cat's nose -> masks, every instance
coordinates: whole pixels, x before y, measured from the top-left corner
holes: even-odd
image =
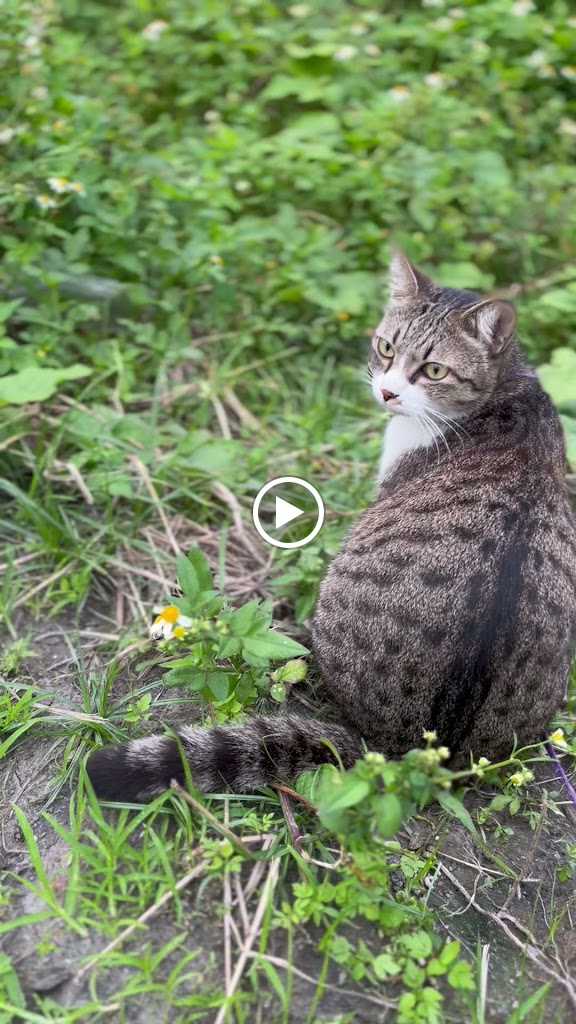
[[[385,389],[381,389],[381,393],[385,402],[387,402],[398,398],[398,395],[390,391]]]

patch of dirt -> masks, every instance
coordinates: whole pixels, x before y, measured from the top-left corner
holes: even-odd
[[[428,884],[428,903],[437,913],[446,937],[458,938],[473,959],[479,941],[488,959],[487,1018],[488,1024],[505,1024],[517,1001],[548,981],[552,982],[546,1005],[546,1020],[552,1024],[576,1020],[576,934],[573,927],[576,904],[573,880],[559,883],[555,869],[565,860],[565,846],[576,845],[576,826],[566,802],[566,813],[550,808],[550,801],[567,802],[550,767],[543,765],[532,792],[540,800],[549,793],[531,824],[525,816],[501,814],[498,821],[513,830],[511,835],[486,830],[486,853],[460,824],[447,823],[443,814],[427,811],[424,818],[410,822],[405,837],[411,848],[425,853],[440,843],[441,867]],[[78,1006],[96,996],[110,1002],[128,979],[128,967],[95,969],[79,982],[73,979],[81,966],[107,944],[95,928],[86,938],[72,933],[59,923],[38,921],[4,934],[1,948],[12,958],[23,989],[33,1002],[34,994],[50,995],[61,1006]],[[33,731],[10,752],[3,765],[0,816],[0,863],[10,882],[13,875],[34,879],[25,843],[10,805],[20,806],[30,821],[47,875],[57,881],[67,871],[67,847],[42,816],[48,785],[61,762],[63,746],[48,731]],[[178,923],[170,903],[121,947],[125,950],[159,949],[176,935],[184,935],[186,951],[198,950],[187,985],[218,992],[223,984],[222,882],[220,878],[206,886],[194,881],[182,894],[184,918]],[[26,664],[36,686],[55,692],[54,701],[81,709],[75,650],[68,638],[68,621],[63,617],[42,628],[21,626],[19,633],[31,632],[36,656]],[[393,995],[392,988],[373,991],[347,981],[334,963],[327,974],[328,986],[316,1009],[317,1019],[334,1020],[348,1013],[356,1024],[378,1024],[395,1019],[385,1000]],[[290,1017],[291,1024],[301,1024],[308,1014],[315,987],[308,979],[319,977],[323,959],[316,947],[318,936],[298,931],[292,959],[299,974],[294,975]],[[135,998],[123,1018],[129,1024],[169,1022],[177,1017],[147,996],[144,1001]],[[45,907],[38,896],[23,889],[8,907],[9,915],[35,914]],[[101,614],[86,610],[79,633],[85,656],[93,640],[81,638],[102,629]],[[268,995],[261,997],[255,1019],[279,1020],[277,998]],[[69,795],[64,791],[50,804],[50,811],[63,826],[68,825]],[[285,955],[281,933],[272,931],[268,953],[281,960]],[[118,694],[130,686],[130,668],[113,682]],[[469,810],[486,805],[490,794],[467,797]],[[183,950],[177,948],[161,969],[166,972],[182,958]],[[467,1024],[453,1007],[452,1020]],[[364,936],[356,928],[350,937],[356,942]],[[451,1012],[451,993],[446,990],[447,1012]],[[514,875],[498,866],[499,856]],[[172,713],[182,720],[181,704]]]

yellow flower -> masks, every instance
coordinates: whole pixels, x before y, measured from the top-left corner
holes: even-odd
[[[69,185],[68,179],[61,177],[51,177],[47,179],[48,185],[52,191],[60,194],[64,193],[68,191]]]
[[[402,102],[408,98],[409,94],[409,89],[404,85],[398,85],[389,90],[390,97],[396,102]]]
[[[74,192],[81,196],[86,196],[86,191],[84,185],[78,181],[73,181],[68,184],[68,191]]]
[[[342,321],[346,321],[350,318],[350,314],[348,312],[344,311],[339,311],[335,313],[336,320],[337,319]]]
[[[549,736],[549,741],[561,747],[567,748],[567,743],[562,728],[558,728]]]
[[[516,787],[531,782],[534,777],[534,773],[530,770],[526,768],[522,768],[522,769],[512,774],[508,780],[510,784]]]
[[[58,204],[48,195],[44,194],[40,194],[35,196],[35,201],[38,207],[42,210],[47,210],[55,208]]]
[[[162,609],[156,617],[150,631],[150,635],[153,640],[179,638],[183,637],[192,624],[192,619],[180,613],[179,609],[174,605],[168,605]]]
[[[162,34],[168,27],[168,23],[160,19],[156,19],[149,23],[141,32],[141,36],[147,40],[153,42],[159,39]]]

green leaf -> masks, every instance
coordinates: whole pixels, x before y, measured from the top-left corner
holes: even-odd
[[[382,953],[375,958],[372,964],[373,971],[378,979],[383,980],[399,974],[401,969],[397,962],[393,958],[389,953]]]
[[[41,402],[51,397],[57,392],[59,384],[66,381],[79,379],[91,375],[91,370],[81,364],[75,364],[67,368],[54,369],[41,367],[28,367],[0,379],[0,403],[20,405],[32,402]]]
[[[476,834],[475,826],[469,813],[462,803],[454,794],[444,791],[439,791],[436,795],[438,801],[443,809],[458,819],[472,834]]]
[[[553,353],[550,363],[539,368],[538,374],[543,387],[561,411],[576,413],[576,351],[566,347],[559,347]]]
[[[196,574],[201,591],[211,591],[213,587],[213,582],[211,570],[208,561],[206,557],[199,547],[195,546],[188,552],[187,559],[194,570]]]
[[[392,838],[401,826],[403,818],[403,810],[401,801],[395,793],[386,793],[375,797],[372,803],[372,807],[376,826],[381,836],[386,839]]]
[[[284,701],[286,697],[286,689],[283,683],[276,682],[271,686],[270,690],[270,694],[273,699],[278,702]]]
[[[209,689],[216,701],[223,701],[227,699],[230,691],[229,678],[226,672],[212,672],[207,674],[206,682]]]
[[[454,988],[462,990],[475,990],[476,987],[470,964],[464,961],[458,961],[450,970],[448,974],[448,982]]]
[[[183,554],[178,554],[176,562],[176,571],[178,583],[186,599],[193,603],[199,595],[201,589],[198,575],[195,569],[187,557]]]
[[[432,954],[432,940],[429,933],[422,930],[401,937],[400,943],[415,960],[426,959]]]
[[[447,942],[441,951],[438,955],[438,958],[443,965],[447,966],[457,957],[460,950],[460,942],[457,940],[452,940]]]
[[[307,666],[306,662],[300,659],[289,661],[274,672],[273,677],[277,682],[282,682],[292,684],[300,682],[306,678],[307,672]]]
[[[240,637],[246,636],[250,628],[257,619],[260,611],[260,602],[257,600],[252,600],[226,616],[226,621],[232,635]]]
[[[270,629],[265,637],[246,637],[243,642],[243,654],[246,659],[254,658],[259,661],[266,660],[277,660],[292,656],[308,654],[308,650],[296,641]]]
[[[353,775],[337,774],[332,773],[332,776],[323,782],[321,799],[319,806],[320,818],[325,811],[331,813],[349,808],[358,804],[369,795],[371,786],[368,781],[357,778]]]

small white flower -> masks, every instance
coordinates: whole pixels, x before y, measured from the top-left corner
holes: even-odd
[[[361,22],[355,22],[349,28],[350,35],[357,36],[365,35],[368,30],[367,26]]]
[[[562,76],[568,79],[572,79],[576,78],[576,67],[572,66],[565,66],[560,69]]]
[[[288,8],[288,12],[291,17],[296,18],[305,18],[309,14],[311,9],[309,5],[304,3],[300,4],[296,4]]]
[[[439,7],[443,7],[445,4],[445,0],[422,0],[422,6],[430,8]]]
[[[404,85],[398,85],[389,90],[388,94],[393,101],[398,103],[405,101],[408,97],[410,93],[408,88]]]
[[[31,34],[25,38],[22,45],[27,52],[27,56],[37,56],[40,52],[40,37],[34,34]]]
[[[10,127],[6,126],[7,127],[0,127],[0,144],[7,144],[12,141],[16,134],[16,130]]]
[[[332,55],[334,60],[341,61],[348,61],[352,59],[356,56],[358,51],[356,46],[351,45],[344,45],[336,50]]]
[[[567,18],[566,25],[571,28],[576,29],[576,17]]]
[[[48,195],[44,194],[40,194],[35,196],[35,201],[38,207],[42,210],[47,210],[55,208],[57,205],[56,201]]]
[[[510,13],[516,16],[521,17],[525,16],[531,13],[535,10],[535,5],[532,0],[516,0],[510,7]]]
[[[446,83],[446,77],[442,73],[438,72],[432,72],[424,75],[424,81],[428,86],[432,88],[436,88],[440,89],[445,87]]]
[[[45,99],[48,95],[48,90],[46,86],[39,85],[35,87],[31,90],[31,95],[34,99],[41,100]]]
[[[68,179],[61,177],[51,177],[47,179],[48,186],[51,190],[59,194],[62,194],[68,191],[69,187]]]
[[[369,43],[364,46],[364,53],[369,56],[374,57],[378,56],[382,53],[380,47],[373,43]]]
[[[463,8],[458,7],[450,8],[447,13],[449,17],[453,20],[457,20],[457,19],[465,17],[465,12]]]
[[[218,111],[214,110],[207,110],[204,114],[204,120],[209,123],[215,123],[221,121],[221,115]]]
[[[576,121],[570,118],[566,117],[562,117],[559,122],[558,131],[562,134],[567,135],[571,137],[576,137]]]
[[[153,624],[150,628],[150,635],[151,639],[156,640],[163,639],[168,640],[174,637],[182,638],[187,630],[192,624],[192,619],[180,613],[179,609],[173,605],[169,605],[162,609],[156,617]]]
[[[240,180],[234,183],[234,188],[237,192],[242,193],[246,193],[251,191],[252,186],[250,182],[246,180]]]
[[[440,31],[447,31],[453,29],[453,20],[449,17],[445,16],[436,20],[431,27],[433,27]]]
[[[72,181],[74,182],[69,182],[67,191],[73,192],[82,197],[86,196],[86,191],[85,187],[82,182],[76,181]]]
[[[158,19],[150,22],[141,32],[141,36],[148,41],[157,41],[165,30],[168,28],[168,23],[162,20]]]
[[[526,63],[529,67],[537,69],[542,67],[548,63],[548,55],[541,49],[535,49],[526,59]]]

